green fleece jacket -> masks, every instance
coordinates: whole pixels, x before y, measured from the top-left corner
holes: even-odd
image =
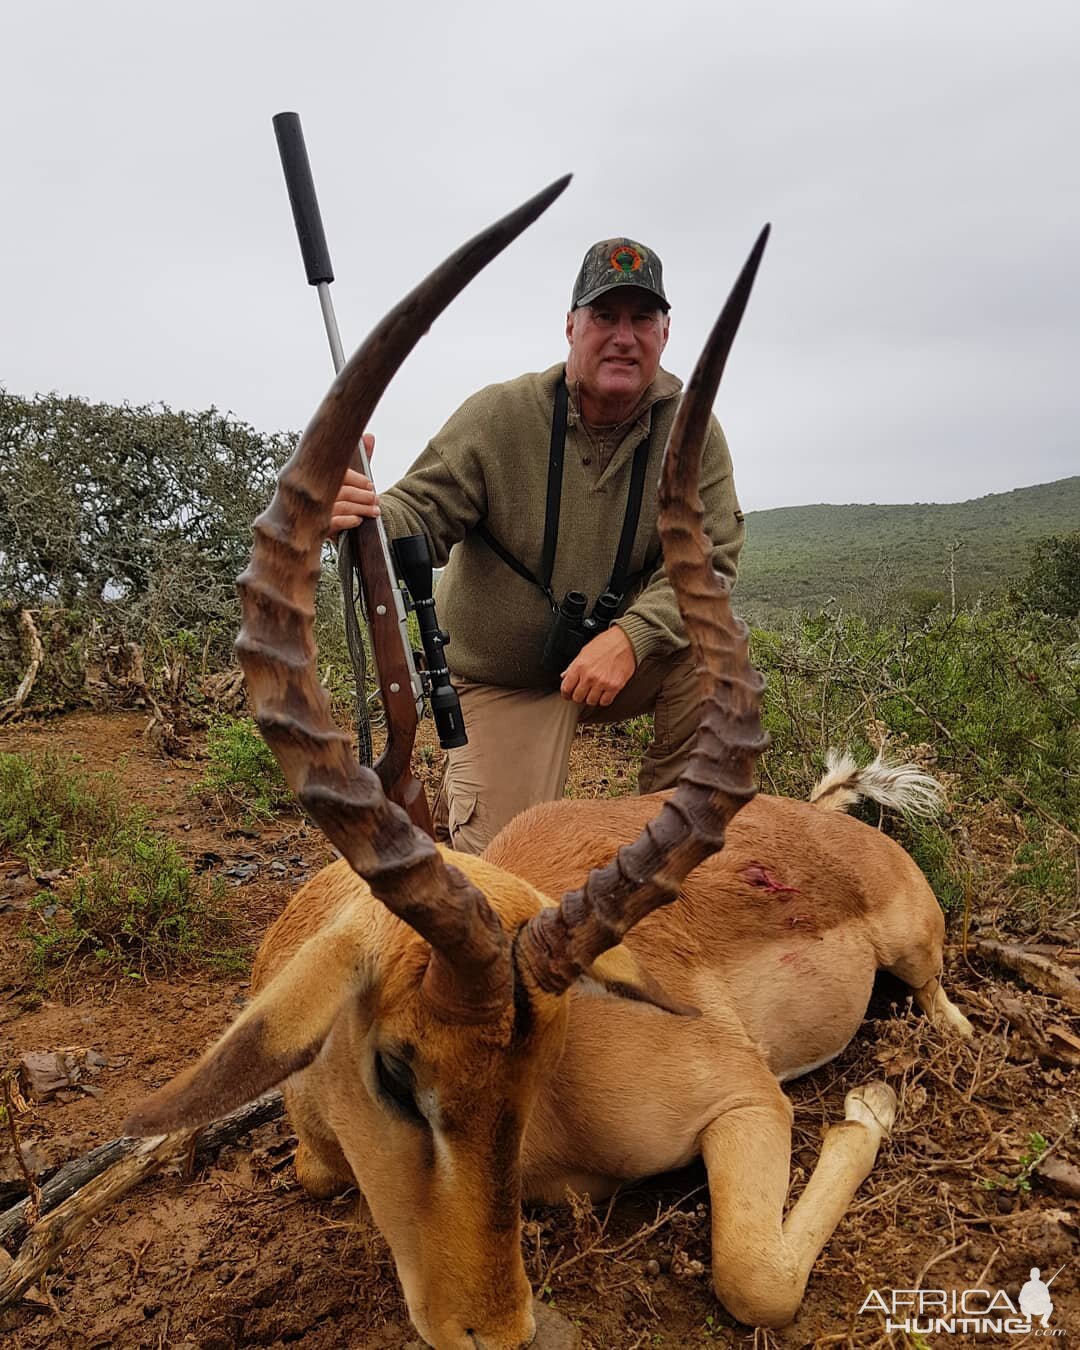
[[[540,659],[553,614],[545,595],[496,556],[474,529],[480,523],[535,575],[540,575],[554,390],[566,367],[561,365],[483,389],[462,404],[399,482],[379,496],[388,536],[425,534],[436,566],[445,566],[437,593],[439,620],[451,635],[447,661],[454,676],[467,681],[520,688],[554,686],[558,678],[541,668]],[[569,588],[585,592],[591,605],[608,584],[624,519],[634,450],[646,435],[651,437],[644,496],[630,563],[631,574],[661,557],[657,527],[657,488],[663,450],[675,413],[681,381],[661,369],[606,467],[601,470],[596,449],[570,400],[559,527],[552,588],[560,600]],[[736,497],[729,453],[721,428],[713,417],[704,451],[700,490],[716,568],[733,581],[745,531]],[[631,642],[638,662],[683,648],[687,642],[670,585],[660,562],[631,588],[617,622]]]

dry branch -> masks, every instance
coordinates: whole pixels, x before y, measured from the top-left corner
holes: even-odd
[[[0,1278],[0,1310],[19,1297],[46,1271],[53,1261],[82,1231],[93,1217],[187,1148],[193,1137],[192,1131],[179,1131],[140,1142],[129,1155],[95,1179],[34,1226],[17,1258]]]
[[[146,1153],[146,1145],[156,1142],[121,1138],[107,1142],[61,1168],[40,1190],[40,1213],[47,1215],[72,1201],[73,1212],[79,1212],[80,1198],[90,1194],[90,1182],[99,1177],[104,1182],[137,1152]],[[233,1112],[198,1133],[194,1148],[195,1164],[201,1164],[226,1144],[255,1128],[281,1116],[284,1109],[281,1093],[274,1091]],[[0,1242],[19,1241],[27,1229],[28,1199],[24,1199],[0,1216]],[[122,1174],[131,1177],[130,1183],[118,1189],[109,1189],[104,1199],[91,1213],[123,1194],[181,1150],[179,1146],[159,1156],[156,1166]],[[37,1234],[51,1221],[54,1216],[35,1224],[17,1263],[22,1262]],[[49,1247],[49,1261],[76,1235],[77,1229],[66,1235],[61,1245]],[[10,1268],[0,1288],[0,1307],[6,1297],[16,1297],[5,1293],[11,1273]],[[182,1132],[168,1138],[191,1140],[193,1132]]]
[[[21,1095],[11,1073],[5,1073],[0,1081],[2,1092],[2,1103],[6,1122],[11,1141],[13,1156],[16,1166],[23,1176],[28,1193],[26,1204],[31,1222],[41,1213],[41,1191],[25,1160],[18,1130],[17,1119],[18,1111],[27,1109],[27,1104]]]
[[[1080,1041],[1066,1028],[1054,1024],[1041,1031],[1020,1000],[1002,994],[997,996],[993,1002],[1009,1022],[1032,1046],[1041,1062],[1073,1068],[1080,1068]]]
[[[1027,983],[1045,993],[1057,998],[1076,1011],[1080,1011],[1080,982],[1075,975],[1047,957],[1018,945],[1002,943],[988,939],[976,939],[973,945],[978,953],[1014,971]]]

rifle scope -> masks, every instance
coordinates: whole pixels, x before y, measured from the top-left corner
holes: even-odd
[[[458,748],[468,743],[459,698],[452,684],[443,649],[449,644],[449,634],[438,625],[433,594],[433,569],[426,540],[423,535],[410,535],[393,540],[392,545],[398,572],[405,583],[416,613],[424,657],[421,677],[425,685],[440,744],[443,749]]]

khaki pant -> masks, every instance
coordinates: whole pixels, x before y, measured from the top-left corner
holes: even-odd
[[[570,702],[556,692],[457,682],[468,745],[449,752],[435,812],[436,836],[460,851],[477,855],[511,818],[535,803],[562,798],[567,774],[571,744],[579,723],[620,721],[652,710],[654,717],[654,737],[640,765],[638,790],[641,795],[672,786],[687,762],[698,722],[700,689],[689,648],[662,659],[644,660],[616,699],[607,708],[590,708]]]

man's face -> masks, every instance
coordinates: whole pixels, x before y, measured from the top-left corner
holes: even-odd
[[[656,375],[668,335],[669,319],[649,292],[628,287],[602,295],[590,305],[581,307],[568,313],[566,331],[571,350],[567,365],[568,379],[579,384],[583,396],[592,402],[606,406],[624,406],[627,416]]]

